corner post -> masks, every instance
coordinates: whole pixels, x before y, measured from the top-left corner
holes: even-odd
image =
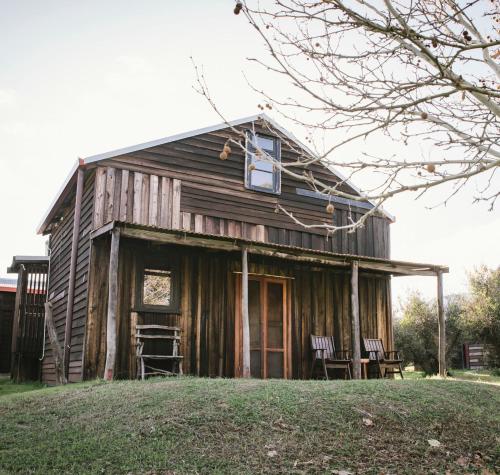
[[[250,369],[250,340],[249,321],[248,298],[248,252],[246,247],[242,247],[242,284],[241,301],[242,335],[242,377],[249,378],[251,374]]]
[[[353,379],[361,379],[361,364],[360,333],[359,310],[358,274],[359,265],[358,261],[351,261],[351,312],[352,334],[353,367]]]
[[[20,366],[21,352],[19,347],[18,349],[19,337],[19,331],[21,323],[21,312],[23,293],[25,293],[27,286],[27,274],[25,266],[21,264],[19,267],[16,292],[14,314],[12,331],[11,354],[11,379],[15,382],[20,382]]]
[[[75,199],[74,218],[73,225],[69,277],[67,306],[66,310],[63,359],[64,363],[64,369],[65,377],[69,378],[69,370],[72,328],[76,271],[78,252],[78,244],[80,232],[80,228],[81,208],[84,183],[84,169],[80,166],[77,173],[76,194]]]
[[[437,293],[438,315],[439,341],[438,359],[439,363],[439,375],[442,377],[446,377],[446,336],[445,319],[444,308],[443,285],[443,274],[441,270],[438,270],[436,276],[437,274]]]
[[[107,338],[106,351],[106,358],[104,379],[111,380],[114,378],[114,374],[116,355],[116,341],[117,337],[116,324],[116,320],[118,293],[118,274],[119,250],[120,232],[118,228],[114,228],[111,233],[111,241],[108,278],[109,285],[108,290],[107,332],[106,333]]]

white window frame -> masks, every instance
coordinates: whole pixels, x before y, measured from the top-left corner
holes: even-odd
[[[252,154],[251,150],[255,150],[256,147],[252,144],[256,143],[256,139],[252,140],[252,136],[259,136],[268,139],[273,140],[274,144],[274,155],[270,154],[273,160],[281,163],[281,142],[279,138],[265,134],[257,133],[254,134],[252,131],[247,131],[245,148],[246,152],[245,157],[245,187],[250,190],[277,195],[281,194],[281,171],[280,167],[276,166],[272,173],[273,179],[273,188],[271,189],[256,185],[252,185],[251,180],[252,170],[249,169],[249,166],[252,162]],[[265,153],[269,153],[266,150]]]

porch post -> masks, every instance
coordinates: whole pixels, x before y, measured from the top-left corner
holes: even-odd
[[[108,276],[108,300],[107,323],[107,333],[106,358],[104,378],[107,380],[112,380],[114,376],[116,353],[116,319],[118,292],[118,269],[120,232],[118,228],[114,228],[111,233],[111,241],[109,265]]]
[[[436,275],[437,275],[437,292],[438,314],[439,342],[438,358],[439,364],[439,375],[442,377],[446,377],[446,334],[445,323],[443,289],[443,274],[441,270],[439,270]]]
[[[250,341],[249,322],[248,299],[248,252],[246,247],[243,247],[242,252],[242,284],[241,301],[242,335],[242,377],[246,378],[250,378]]]
[[[360,334],[359,311],[358,279],[358,273],[359,261],[351,261],[351,312],[352,334],[353,369],[353,379],[361,379],[361,365]]]

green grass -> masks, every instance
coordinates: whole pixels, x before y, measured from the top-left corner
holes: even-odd
[[[488,370],[450,370],[451,376],[456,379],[472,381],[493,383],[500,384],[500,375],[495,375],[492,371]]]
[[[98,382],[43,389],[0,397],[0,473],[331,473],[335,470],[347,470],[353,473],[475,473],[493,473],[500,470],[500,387],[470,382],[430,379],[410,380],[327,381],[234,380],[181,378],[108,383]],[[428,439],[437,439],[442,446],[434,448],[429,445]]]
[[[34,390],[43,388],[44,386],[40,383],[30,383],[16,384],[11,381],[9,377],[0,377],[0,397],[11,394],[15,394]]]
[[[496,374],[491,370],[472,370],[453,369],[449,370],[450,378],[463,381],[467,381],[482,382],[500,385],[500,376]],[[403,372],[405,378],[413,380],[417,379],[421,379],[426,377],[425,373],[422,371],[407,370]]]

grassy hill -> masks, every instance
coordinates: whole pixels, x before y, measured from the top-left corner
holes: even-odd
[[[156,379],[145,382],[86,383],[60,388],[48,388],[0,397],[0,473],[261,473],[399,473],[494,473],[500,469],[500,387],[470,382],[432,380],[390,381],[293,381],[227,380],[183,378],[179,379]],[[428,440],[437,440],[441,445],[432,447]]]

